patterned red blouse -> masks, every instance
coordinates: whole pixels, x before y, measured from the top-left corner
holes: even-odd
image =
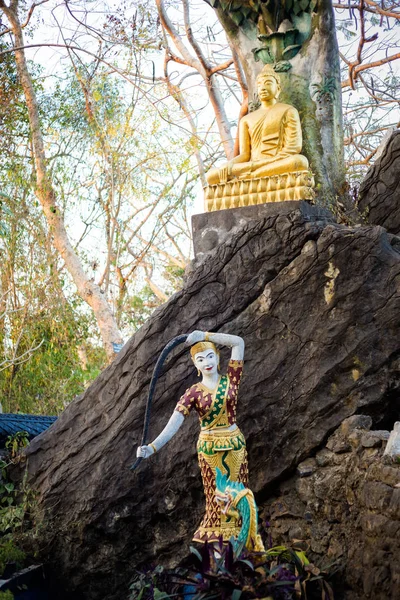
[[[223,408],[216,424],[217,427],[224,427],[232,425],[236,423],[236,410],[238,391],[243,369],[243,361],[230,359],[227,371],[228,385]],[[204,419],[215,401],[216,389],[213,393],[200,382],[189,387],[177,403],[175,410],[179,411],[186,417],[192,409],[196,410],[199,416],[200,422]]]

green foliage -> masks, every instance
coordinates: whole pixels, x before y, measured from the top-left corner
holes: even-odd
[[[265,18],[267,9],[270,14],[268,25],[274,24],[277,30],[281,22],[285,19],[289,19],[294,16],[300,16],[303,12],[310,13],[314,10],[317,0],[270,0],[266,2],[263,0],[249,0],[245,1],[237,0],[205,0],[215,9],[219,8],[227,13],[236,26],[240,26],[257,25],[261,16]]]
[[[4,157],[16,151],[17,145],[27,133],[27,110],[23,100],[22,90],[17,77],[15,62],[12,53],[0,54],[0,152]],[[10,45],[0,40],[0,52],[8,50]]]
[[[160,303],[150,287],[147,285],[140,290],[140,293],[133,295],[128,299],[125,300],[125,305],[124,309],[125,315],[125,323],[127,324],[135,330],[142,326],[149,317],[153,311]]]
[[[2,185],[0,195],[0,253],[2,260],[0,275],[0,343],[3,352],[0,361],[0,401],[5,412],[17,412],[58,414],[73,397],[82,392],[89,381],[98,374],[104,363],[104,352],[100,351],[93,317],[82,309],[83,301],[69,290],[70,280],[59,270],[60,264],[51,244],[43,216],[33,193],[32,168],[26,157],[30,155],[29,129],[23,96],[15,74],[15,66],[12,54],[4,54],[0,59],[0,94],[0,180]],[[43,102],[41,106],[41,116],[47,127],[52,125],[54,104]],[[82,366],[78,351],[84,343],[88,357],[86,366]],[[35,87],[40,99],[44,93],[39,83],[35,80]],[[33,74],[39,70],[33,66]],[[8,136],[3,136],[3,128]]]
[[[144,240],[132,239],[132,229],[137,229],[136,209],[145,229],[138,231],[142,237],[160,243],[157,237],[166,223],[174,231],[173,221],[191,196],[191,188],[186,189],[185,173],[192,169],[190,157],[198,147],[166,133],[159,115],[136,105],[138,101],[123,89],[121,82],[98,69],[95,77],[88,77],[86,68],[80,65],[79,80],[71,69],[62,82],[58,81],[52,94],[37,86],[44,137],[54,155],[49,161],[59,204],[74,242],[74,231],[87,221],[95,235],[102,230],[99,241],[100,253],[85,244],[79,249],[83,267],[97,278],[104,267],[104,256],[109,248],[110,274],[104,283],[103,290],[114,309],[118,323],[127,337],[142,324],[161,302],[147,284],[140,269],[141,261],[151,249]],[[95,318],[76,292],[62,261],[54,250],[41,209],[34,195],[31,164],[25,157],[31,154],[25,138],[26,151],[21,144],[21,156],[10,153],[8,162],[0,162],[0,178],[3,184],[0,209],[1,221],[0,252],[4,261],[0,288],[0,343],[5,350],[5,362],[0,361],[0,400],[6,412],[21,411],[31,413],[57,414],[94,379],[106,363]],[[181,285],[182,275],[163,258],[153,261],[164,293],[172,293]],[[108,193],[113,187],[117,205],[112,206]],[[11,122],[7,124],[11,136],[20,124]],[[170,153],[165,161],[162,149],[167,146]],[[113,239],[110,217],[112,213],[115,235]],[[170,118],[168,112],[162,109],[164,118]],[[146,219],[146,212],[150,212],[152,221]],[[182,184],[176,184],[182,172]],[[87,359],[81,359],[83,349]]]
[[[29,434],[25,431],[21,431],[9,436],[5,444],[6,449],[9,451],[11,459],[15,458],[21,449],[25,448],[29,443]],[[0,494],[2,493],[1,486],[0,488]],[[12,483],[8,485],[13,485]]]
[[[26,320],[24,329],[25,335],[19,349],[21,353],[28,351],[30,347],[42,342],[41,346],[34,352],[28,361],[0,373],[0,391],[2,386],[4,395],[3,409],[12,412],[17,411],[31,413],[57,414],[78,394],[84,390],[85,384],[91,380],[99,373],[104,360],[103,352],[86,345],[90,357],[86,370],[81,366],[77,348],[83,342],[85,334],[90,334],[84,318],[79,321],[66,304],[63,314],[57,311],[62,309],[54,304],[51,311],[39,310],[32,315],[32,319]]]
[[[24,519],[25,513],[25,499],[21,502],[17,502],[18,491],[15,487],[13,482],[7,481],[6,476],[6,468],[8,465],[3,461],[1,461],[0,465],[2,472],[2,482],[0,486],[0,534],[4,536],[17,529],[20,529]]]
[[[17,452],[26,445],[27,440],[26,432],[19,432],[14,435],[9,437],[7,441],[9,453],[7,460],[0,460],[0,467],[1,474],[0,481],[0,536],[6,536],[21,530],[23,523],[29,519],[29,515],[33,512],[36,505],[35,494],[27,484],[25,475],[19,487],[9,480],[8,471],[9,466],[20,461],[20,457]]]
[[[2,591],[0,591],[0,600],[13,600],[14,598],[14,597],[13,593],[9,590],[8,590],[4,592]]]
[[[39,284],[36,288],[37,300],[28,306],[22,320],[19,313],[12,313],[9,320],[11,328],[6,338],[7,332],[0,329],[0,342],[10,346],[10,355],[18,342],[17,354],[28,359],[10,363],[10,368],[0,371],[0,395],[5,413],[19,411],[28,413],[57,414],[78,394],[82,392],[87,384],[99,373],[104,363],[104,352],[87,341],[91,333],[92,325],[87,316],[79,313],[79,300],[77,311],[68,303],[48,294],[44,307],[39,306],[41,291]],[[78,353],[79,347],[84,344],[88,363],[83,367]]]
[[[21,568],[23,564],[26,557],[25,553],[15,545],[11,539],[0,542],[0,577],[4,572],[5,568],[8,563],[16,563],[17,568]]]
[[[0,192],[0,237],[4,238],[8,236],[10,232],[7,223],[7,218],[10,219],[11,215],[10,207],[5,204],[4,200],[11,201],[8,197]]]
[[[160,566],[137,573],[130,588],[130,600],[153,600],[157,598],[171,599],[186,594],[195,600],[222,600],[233,599],[249,600],[255,598],[261,598],[273,600],[333,600],[333,591],[327,580],[327,574],[312,564],[302,550],[280,546],[274,547],[262,553],[246,553],[241,545],[236,551],[229,542],[226,546],[205,545],[199,550],[191,548],[192,556],[188,564],[172,570],[167,570]]]
[[[27,558],[25,553],[19,546],[23,523],[29,523],[36,504],[34,495],[26,483],[26,475],[18,487],[8,479],[8,467],[13,464],[19,459],[15,455],[18,449],[26,446],[26,437],[25,432],[21,432],[9,437],[7,441],[7,447],[9,451],[8,461],[4,460],[0,461],[0,467],[1,473],[0,484],[0,577],[2,576],[7,565],[12,565],[17,569],[22,568],[25,564]],[[12,595],[4,595],[5,598],[12,598]]]

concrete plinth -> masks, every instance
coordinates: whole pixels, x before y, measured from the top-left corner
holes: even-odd
[[[295,211],[299,210],[303,216],[305,220],[314,220],[331,222],[335,222],[333,215],[329,210],[310,204],[305,201],[286,201],[235,208],[226,210],[222,210],[193,215],[192,220],[192,231],[195,257],[200,258],[213,250],[238,228],[243,227],[247,222],[261,219],[271,216],[285,215]]]

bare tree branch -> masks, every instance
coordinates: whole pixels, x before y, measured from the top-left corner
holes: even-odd
[[[341,83],[342,89],[348,87],[352,87],[351,77],[355,81],[357,74],[365,70],[375,68],[394,61],[400,58],[400,52],[391,56],[374,61],[366,64],[362,64],[355,66],[352,70],[352,76],[347,79]]]
[[[35,8],[43,4],[48,2],[50,0],[41,0],[41,1],[33,3],[30,8],[28,12],[27,18],[23,24],[21,24],[21,29],[24,29],[29,23]],[[8,28],[0,32],[0,36],[10,33],[12,33],[12,28]],[[0,8],[2,8],[6,7],[4,0],[0,0]]]

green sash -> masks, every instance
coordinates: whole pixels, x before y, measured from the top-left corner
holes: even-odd
[[[209,410],[206,414],[201,421],[201,428],[210,429],[218,419],[224,409],[226,409],[226,398],[228,389],[229,381],[228,375],[223,375],[220,380],[214,397],[211,406]]]

